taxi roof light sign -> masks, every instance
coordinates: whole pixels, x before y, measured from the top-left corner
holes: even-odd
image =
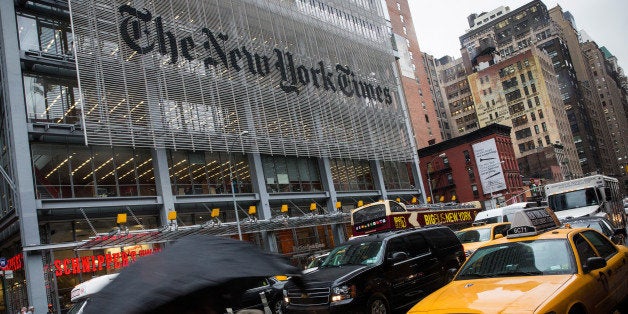
[[[513,238],[537,235],[546,231],[560,227],[561,224],[555,214],[550,208],[540,207],[530,208],[522,209],[514,213],[513,219],[510,228],[507,233],[507,238]]]

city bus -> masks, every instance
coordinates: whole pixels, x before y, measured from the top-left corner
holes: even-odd
[[[480,202],[445,204],[431,204],[409,205],[391,200],[382,200],[359,207],[351,211],[351,223],[353,236],[356,236],[392,230],[405,229],[437,224],[447,225],[453,229],[459,229],[470,226],[473,222],[476,215],[481,210],[481,206]]]

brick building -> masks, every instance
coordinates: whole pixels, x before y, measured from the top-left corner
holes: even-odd
[[[510,134],[512,127],[498,124],[492,124],[475,131],[419,150],[420,170],[427,188],[426,193],[430,202],[435,203],[456,201],[461,202],[480,201],[486,209],[519,201],[524,201],[525,191],[516,158]]]

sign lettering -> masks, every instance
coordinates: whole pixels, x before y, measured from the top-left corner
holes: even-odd
[[[177,63],[180,56],[189,61],[202,61],[206,68],[214,67],[237,72],[246,71],[261,78],[267,78],[272,71],[276,71],[282,79],[278,86],[283,92],[299,94],[304,88],[310,86],[334,93],[339,91],[346,97],[353,97],[362,98],[386,104],[392,104],[393,100],[390,89],[358,79],[356,74],[350,67],[339,64],[335,65],[335,72],[329,71],[323,61],[319,61],[315,66],[311,67],[296,63],[292,53],[275,48],[272,56],[257,53],[244,46],[227,49],[231,37],[227,33],[217,32],[203,27],[197,37],[188,36],[183,38],[176,38],[174,33],[164,29],[163,22],[161,16],[153,17],[152,13],[146,9],[141,11],[126,4],[120,6],[118,10],[122,18],[119,27],[120,36],[127,46],[139,54],[147,54],[156,50],[163,56],[169,56],[171,65]]]

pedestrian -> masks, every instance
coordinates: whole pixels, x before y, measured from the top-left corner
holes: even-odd
[[[27,309],[26,307],[22,307],[19,313],[17,314],[25,314],[27,310]]]
[[[29,306],[27,312],[26,310],[26,314],[34,314],[35,308],[34,310],[34,306]]]

